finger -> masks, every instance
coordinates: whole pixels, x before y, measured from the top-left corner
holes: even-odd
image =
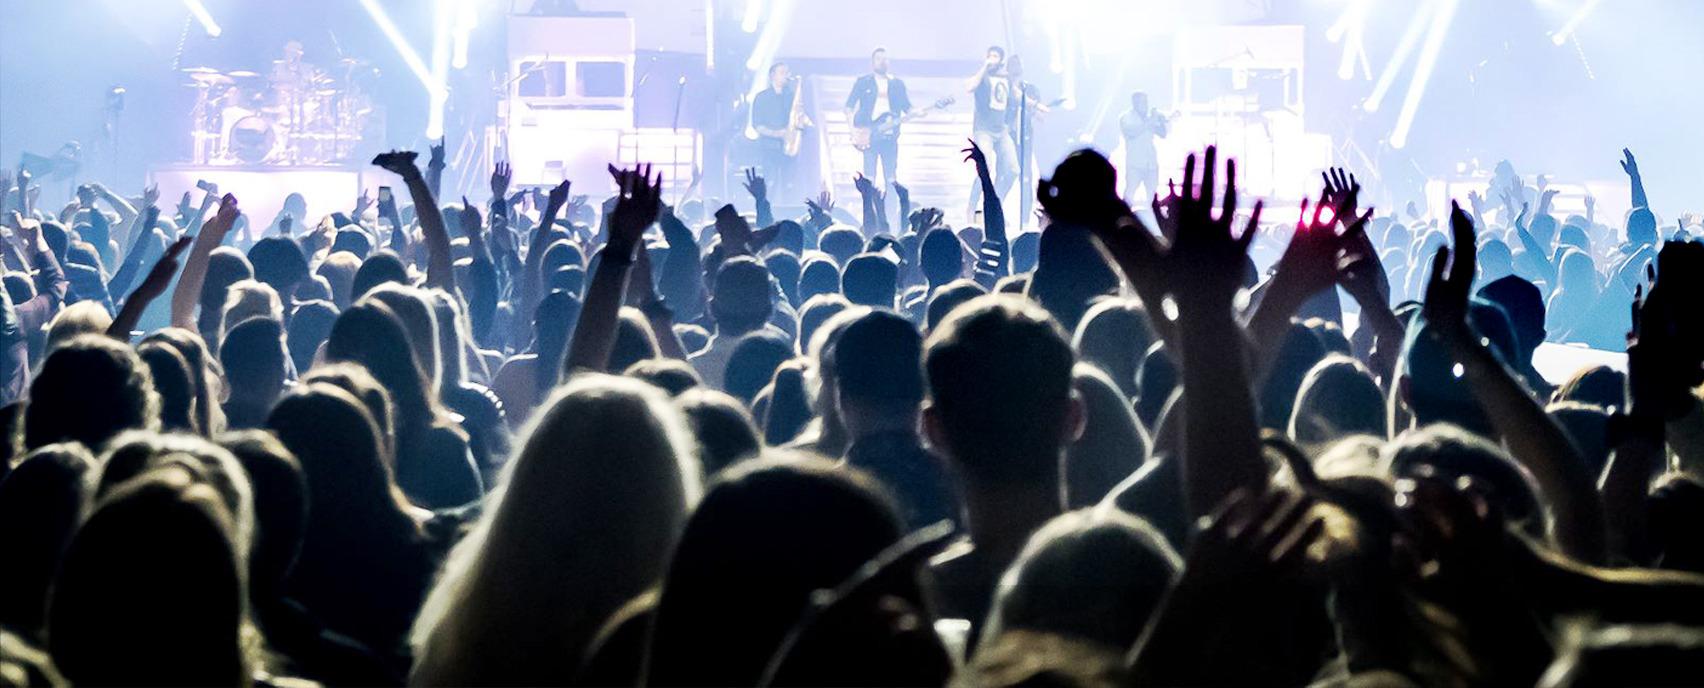
[[[1210,533],[1221,534],[1234,517],[1246,511],[1250,504],[1249,493],[1245,488],[1237,488],[1228,495],[1208,514],[1197,521],[1197,530],[1202,534]]]
[[[1286,500],[1285,493],[1273,489],[1249,501],[1248,508],[1239,513],[1239,518],[1226,525],[1227,535],[1234,540],[1250,537],[1254,537],[1257,543],[1262,530],[1271,519],[1271,515],[1283,505]]]
[[[1260,552],[1271,552],[1293,532],[1298,524],[1310,513],[1312,501],[1304,497],[1290,498],[1286,497],[1277,502],[1265,516],[1258,529],[1258,547]]]
[[[1324,532],[1326,523],[1323,518],[1314,518],[1301,528],[1295,532],[1294,536],[1281,541],[1276,549],[1272,551],[1270,561],[1276,568],[1285,569],[1295,565],[1301,557],[1305,555],[1312,545]]]
[[[1457,203],[1452,203],[1452,213],[1451,222],[1453,239],[1455,244],[1453,248],[1456,254],[1451,269],[1451,281],[1465,289],[1470,288],[1476,273],[1476,246],[1472,221]]]
[[[1238,198],[1236,184],[1236,173],[1237,169],[1235,159],[1226,159],[1226,187],[1221,214],[1221,218],[1228,228],[1236,212]],[[1212,192],[1210,184],[1208,188]]]
[[[1328,191],[1334,190],[1334,181],[1329,172],[1323,171],[1322,170],[1321,175],[1324,186]]]
[[[1307,215],[1310,201],[1305,196],[1302,200],[1295,231],[1300,232],[1304,232],[1309,225],[1307,221]],[[1313,222],[1318,223],[1317,208]]]
[[[1216,146],[1208,146],[1204,156],[1204,166],[1199,191],[1200,199],[1207,208],[1211,208],[1217,189],[1215,185],[1217,180],[1217,151]]]
[[[1263,208],[1263,200],[1257,200],[1252,212],[1244,233],[1239,242],[1241,249],[1245,254],[1258,232],[1260,218]]]
[[[1184,172],[1184,179],[1182,185],[1182,197],[1189,200],[1195,200],[1194,183],[1196,163],[1196,157],[1194,153],[1190,153],[1186,158]]]

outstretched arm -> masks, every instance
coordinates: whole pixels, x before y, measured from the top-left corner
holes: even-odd
[[[152,225],[159,212],[158,208],[150,206],[143,211],[144,224],[150,228],[146,231],[135,233],[136,240],[130,244],[130,248],[125,254],[120,268],[109,282],[109,295],[114,299],[120,299],[129,288],[141,266],[147,252],[148,240],[154,236]]]
[[[1239,488],[1260,494],[1268,487],[1268,470],[1260,452],[1258,423],[1240,327],[1233,306],[1240,283],[1241,265],[1258,226],[1259,204],[1240,238],[1232,234],[1236,205],[1235,162],[1227,161],[1227,179],[1221,218],[1214,219],[1216,148],[1206,149],[1199,195],[1194,186],[1195,157],[1187,158],[1183,194],[1174,210],[1178,217],[1178,234],[1167,261],[1177,267],[1166,271],[1179,312],[1177,333],[1182,377],[1185,432],[1183,471],[1184,492],[1192,519],[1204,516]]]
[[[1572,442],[1512,374],[1471,329],[1466,321],[1476,266],[1476,246],[1471,218],[1456,204],[1451,217],[1455,260],[1446,274],[1445,263],[1452,250],[1441,248],[1434,258],[1423,311],[1429,326],[1447,343],[1462,367],[1466,384],[1515,459],[1534,476],[1554,521],[1555,539],[1564,554],[1587,563],[1602,563],[1605,558],[1605,530],[1603,510],[1593,477],[1581,469],[1586,465]]]
[[[1630,179],[1631,201],[1633,208],[1649,208],[1649,204],[1642,178],[1636,159],[1629,149],[1623,148],[1624,158],[1621,162],[1621,166]]]
[[[1344,255],[1364,237],[1365,226],[1371,215],[1357,216],[1359,185],[1341,169],[1325,175],[1326,184],[1309,221],[1307,200],[1303,201],[1301,212],[1295,231],[1262,297],[1249,318],[1248,331],[1256,352],[1256,379],[1262,378],[1279,351],[1292,318],[1304,303],[1321,292],[1333,287],[1338,277],[1338,267]],[[1336,230],[1340,225],[1344,228],[1342,235]]]
[[[437,198],[441,197],[441,183],[443,173],[446,167],[445,152],[445,140],[442,136],[437,143],[430,145],[429,150],[430,155],[425,176],[427,187],[432,197]]]
[[[202,226],[200,233],[196,236],[180,278],[171,297],[171,322],[173,326],[196,331],[196,311],[202,287],[205,281],[209,258],[212,251],[223,243],[225,237],[234,225],[240,211],[235,196],[227,194],[222,198],[217,214]]]
[[[991,291],[999,279],[1009,273],[1009,262],[1010,250],[1007,238],[1003,207],[991,175],[985,154],[971,138],[967,148],[962,150],[965,155],[965,161],[973,163],[982,190],[984,235],[983,248],[988,250],[990,258],[984,259],[980,254],[974,275],[977,282]]]
[[[755,168],[746,168],[745,173],[745,179],[744,186],[754,199],[757,226],[761,228],[768,227],[774,223],[772,206],[767,196],[767,187],[765,178],[758,174]]]
[[[167,288],[178,267],[178,258],[193,241],[193,237],[185,236],[175,241],[164,252],[142,283],[130,294],[107,330],[107,334],[122,341],[127,341],[145,311]]]
[[[425,286],[440,288],[453,292],[455,288],[451,246],[442,215],[433,193],[415,163],[416,154],[410,151],[394,151],[376,156],[372,163],[402,177],[409,190],[428,255]],[[441,156],[442,144],[435,148],[435,156]]]
[[[617,203],[612,213],[609,238],[587,290],[585,301],[562,365],[565,374],[578,370],[605,371],[609,365],[628,276],[635,260],[635,251],[640,250],[644,231],[656,220],[660,208],[661,185],[660,174],[653,182],[649,165],[642,165],[636,170],[615,172],[619,188]]]

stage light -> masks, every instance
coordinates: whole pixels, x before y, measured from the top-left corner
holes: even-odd
[[[1363,109],[1369,113],[1378,112],[1384,98],[1392,86],[1397,75],[1417,46],[1422,33],[1425,28],[1425,20],[1434,8],[1435,3],[1428,3],[1417,8],[1413,17],[1409,20],[1406,31],[1400,39],[1390,59],[1378,79],[1373,90],[1363,104]]]
[[[434,5],[433,38],[430,69],[433,83],[437,85],[436,89],[429,88],[428,120],[425,135],[428,139],[438,139],[445,135],[445,107],[447,103],[447,79],[451,58],[451,25],[460,0],[438,0]]]
[[[1434,0],[1437,7],[1412,80],[1390,141],[1392,147],[1398,149],[1405,147],[1427,85],[1434,70],[1460,0]]]
[[[1602,0],[1587,0],[1583,6],[1556,32],[1552,36],[1553,45],[1560,46],[1564,45],[1582,23]]]
[[[1338,70],[1338,75],[1341,80],[1353,79],[1357,66],[1371,79],[1370,68],[1364,42],[1365,26],[1369,9],[1369,0],[1352,0],[1337,24],[1327,31],[1327,39],[1335,43],[1342,39],[1343,47]]]
[[[186,6],[194,17],[201,25],[208,36],[217,39],[222,33],[222,29],[213,18],[201,0],[183,0]]]
[[[471,34],[478,26],[478,9],[476,5],[478,0],[455,0],[455,16],[452,40],[452,53],[451,66],[458,70],[466,68],[468,63],[468,48]]]
[[[752,97],[768,86],[768,70],[775,60],[775,56],[786,33],[790,28],[790,19],[796,0],[774,0],[770,5],[770,11],[753,51],[746,64],[747,68],[753,71],[753,82],[747,94]]]
[[[377,0],[360,0],[360,3],[393,46],[409,69],[429,92],[435,93],[445,90],[440,82],[434,79],[431,72],[420,56],[413,48],[396,25],[379,5]]]
[[[755,33],[758,28],[763,9],[763,0],[747,0],[746,6],[741,24],[741,29],[746,33]]]

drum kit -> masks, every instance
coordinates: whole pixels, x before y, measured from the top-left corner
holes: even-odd
[[[196,90],[191,127],[194,164],[295,165],[327,165],[350,159],[364,140],[382,140],[383,114],[361,85],[377,72],[365,62],[346,58],[331,74],[297,63],[298,69],[286,70],[281,63],[270,76],[250,71],[223,71],[207,67],[193,67],[180,70],[187,78],[185,86]]]

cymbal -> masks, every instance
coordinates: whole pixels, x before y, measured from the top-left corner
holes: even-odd
[[[199,66],[197,67],[190,67],[182,68],[178,71],[188,74],[216,74],[220,71],[210,67]]]
[[[217,85],[229,85],[235,83],[230,77],[216,72],[194,72],[189,75],[191,80],[199,84],[208,86]]]
[[[260,75],[256,72],[244,70],[237,71],[228,72],[229,77],[241,79],[244,78],[258,78]]]

